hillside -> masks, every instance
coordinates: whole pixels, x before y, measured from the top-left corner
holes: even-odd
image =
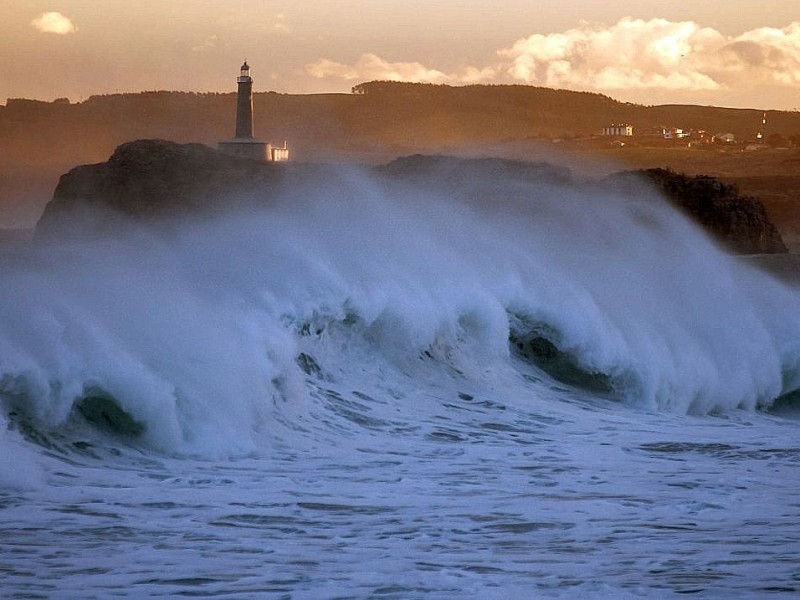
[[[291,95],[268,92],[255,94],[256,136],[272,142],[287,140],[294,159],[308,161],[385,163],[395,157],[419,152],[490,153],[493,145],[549,143],[551,139],[566,139],[572,146],[599,133],[602,127],[615,122],[628,122],[639,131],[664,125],[733,133],[739,139],[752,138],[760,120],[762,111],[690,106],[643,106],[618,102],[604,95],[522,86],[451,86],[375,82],[356,86],[353,94]],[[176,92],[147,92],[93,97],[74,105],[65,99],[49,103],[11,98],[0,110],[0,227],[29,226],[38,218],[61,173],[76,165],[104,161],[120,143],[139,138],[163,138],[183,143],[196,142],[212,145],[233,134],[235,95]],[[766,115],[771,128],[787,137],[800,134],[800,113],[769,111]],[[655,156],[650,163],[632,165],[639,167],[671,166]],[[607,141],[600,139],[601,146],[576,150],[602,154]],[[744,177],[750,174],[739,169],[736,176]],[[554,145],[547,146],[545,153],[553,152]],[[754,193],[742,185],[743,192]]]
[[[713,134],[731,132],[740,140],[753,139],[760,126],[763,111],[754,109],[734,109],[705,106],[681,105],[648,106],[620,102],[601,94],[516,85],[478,85],[454,87],[444,85],[372,82],[354,87],[354,92],[364,97],[372,110],[393,118],[384,122],[383,131],[404,140],[413,140],[413,135],[402,136],[399,132],[407,130],[406,123],[431,123],[439,126],[428,130],[424,138],[441,143],[449,141],[481,143],[490,141],[532,138],[566,138],[583,137],[599,134],[604,126],[614,123],[628,123],[638,132],[663,126],[705,130]],[[800,112],[765,111],[770,132],[779,132],[786,137],[800,134]]]

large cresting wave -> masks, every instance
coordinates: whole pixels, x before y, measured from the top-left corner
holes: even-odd
[[[302,417],[314,381],[359,376],[406,378],[406,382],[384,381],[385,387],[428,384],[431,370],[472,380],[518,379],[519,365],[531,366],[560,381],[642,409],[702,414],[763,408],[800,387],[800,294],[724,253],[683,217],[646,189],[625,196],[586,185],[563,184],[496,171],[461,180],[434,172],[415,184],[344,166],[320,179],[306,181],[208,219],[185,219],[165,227],[137,227],[110,237],[2,249],[0,260],[0,389],[7,423],[23,423],[32,431],[56,432],[88,424],[164,452],[220,456],[250,454],[274,441],[279,421],[285,428]],[[534,378],[524,388],[532,399],[541,392]]]

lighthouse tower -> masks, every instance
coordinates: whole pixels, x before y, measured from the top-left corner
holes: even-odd
[[[253,80],[250,74],[250,67],[246,60],[241,66],[237,84],[236,127],[234,139],[219,142],[218,147],[221,151],[238,157],[261,161],[281,161],[288,160],[288,149],[284,141],[283,147],[274,147],[266,142],[255,139],[254,135],[253,102]]]
[[[253,113],[253,104],[252,85],[253,81],[250,75],[250,68],[245,59],[240,69],[240,75],[237,80],[238,87],[237,100],[236,125],[236,139],[254,139]]]

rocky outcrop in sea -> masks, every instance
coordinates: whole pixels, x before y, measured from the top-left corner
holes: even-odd
[[[740,194],[736,185],[726,183],[717,178],[705,175],[689,176],[666,169],[654,168],[633,172],[626,172],[611,176],[609,181],[617,185],[643,180],[652,184],[673,204],[701,226],[726,248],[737,254],[763,254],[786,253],[787,249],[776,227],[769,217],[763,204],[755,197]]]
[[[538,183],[556,193],[559,188],[587,185],[574,179],[569,169],[542,163],[530,163],[494,158],[464,158],[418,155],[403,157],[381,167],[349,167],[295,163],[267,163],[232,157],[200,144],[179,144],[162,140],[139,140],[120,145],[106,163],[79,166],[62,176],[36,228],[37,237],[65,238],[108,234],[131,224],[164,223],[191,215],[203,218],[245,204],[267,205],[274,200],[313,189],[329,189],[331,194],[347,192],[357,173],[370,175],[391,193],[414,188],[425,193],[447,193],[479,205],[492,202],[492,196],[518,191],[510,182]],[[688,177],[661,168],[613,175],[605,184],[625,194],[640,190],[643,180],[656,186],[671,201],[733,252],[746,254],[786,252],[785,244],[757,198],[739,195],[737,188],[712,177]]]
[[[70,236],[76,226],[84,234],[88,228],[98,234],[130,222],[142,222],[191,214],[207,214],[222,208],[222,201],[258,188],[269,188],[278,184],[281,174],[274,165],[230,157],[202,144],[179,144],[163,140],[137,140],[119,146],[106,163],[77,166],[62,176],[36,227],[37,236]]]

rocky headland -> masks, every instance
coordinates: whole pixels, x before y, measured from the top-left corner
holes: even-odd
[[[162,140],[139,140],[120,145],[107,162],[76,167],[61,177],[53,195],[36,227],[37,237],[72,237],[107,233],[131,223],[164,222],[188,215],[212,215],[235,205],[268,203],[284,192],[301,193],[305,186],[346,186],[350,180],[342,174],[355,168],[293,163],[266,163],[230,157],[202,144],[179,144]],[[662,168],[620,174],[606,180],[605,185],[630,191],[643,182],[658,188],[665,197],[697,222],[735,254],[786,253],[786,247],[762,205],[756,198],[740,195],[735,187],[712,177],[688,177]],[[491,158],[463,158],[416,155],[398,159],[381,167],[364,167],[387,186],[408,185],[435,186],[471,196],[473,201],[480,202],[497,182],[513,179],[563,186],[586,185],[574,178],[568,169],[547,164]]]
[[[283,173],[272,165],[230,157],[202,144],[182,144],[161,140],[138,140],[120,145],[106,162],[75,167],[61,177],[36,227],[36,236],[72,237],[78,227],[82,236],[88,228],[98,234],[128,223],[175,217],[187,214],[207,214],[219,209],[221,198],[240,192],[277,185]]]
[[[645,180],[652,183],[669,201],[700,225],[713,237],[731,251],[738,254],[780,254],[788,251],[778,230],[769,217],[763,204],[756,197],[740,194],[737,186],[706,175],[689,176],[667,169],[653,168],[630,172],[619,173],[608,178],[608,182],[614,186],[625,186],[626,182]]]

